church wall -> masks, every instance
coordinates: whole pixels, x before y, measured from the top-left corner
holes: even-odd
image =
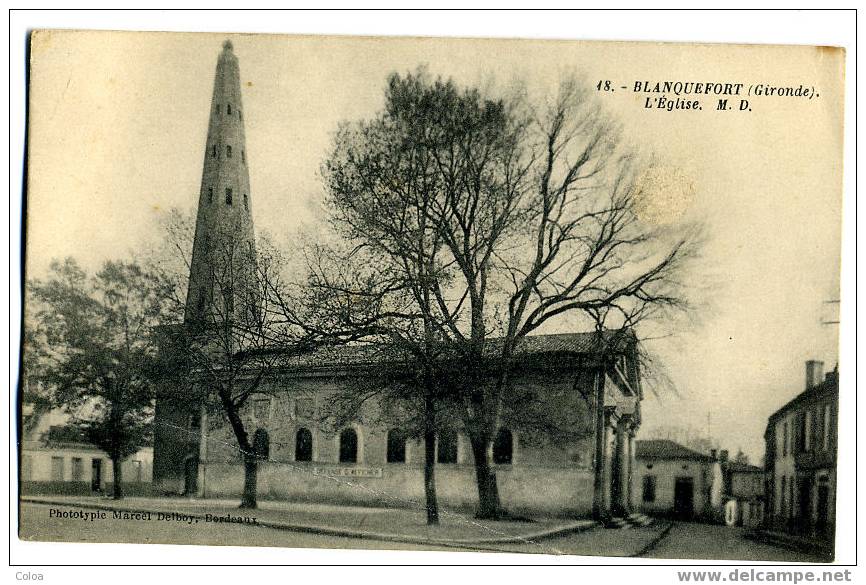
[[[182,397],[166,388],[156,401],[154,432],[153,489],[155,493],[168,494],[182,494],[185,489],[185,462],[187,458],[196,456],[199,448],[199,429],[195,428],[194,420],[197,416],[199,409],[198,403]]]
[[[411,506],[423,501],[423,441],[409,439],[406,445],[406,463],[387,463],[387,430],[401,425],[382,420],[375,405],[366,409],[352,426],[358,434],[358,462],[354,464],[339,463],[339,433],[316,421],[316,415],[343,383],[352,383],[349,378],[309,377],[274,380],[263,389],[271,395],[252,396],[241,415],[250,438],[258,428],[267,431],[270,443],[268,457],[259,467],[258,490],[260,497],[301,501],[398,506]],[[574,515],[589,514],[592,503],[592,463],[594,443],[592,435],[562,439],[513,428],[512,465],[495,465],[501,501],[509,510]],[[201,455],[199,495],[206,497],[237,497],[242,491],[243,471],[236,440],[223,415],[216,411],[212,413]],[[457,464],[436,464],[437,490],[443,506],[455,508],[473,508],[477,503],[475,473],[469,439],[464,432],[458,432]],[[590,408],[575,393],[572,379],[526,375],[514,383],[518,386],[530,384],[550,395],[550,409],[555,412],[568,411],[591,428]],[[313,436],[313,462],[295,462],[295,441],[297,430],[302,427],[309,429]],[[514,412],[503,414],[503,426],[517,424]]]
[[[258,476],[259,498],[339,504],[376,505],[395,507],[423,507],[423,467],[413,464],[385,464],[374,467],[365,465],[352,466],[316,463],[286,463],[267,461],[260,464]],[[576,468],[495,466],[501,502],[510,512],[584,516],[591,512],[593,475],[591,471]],[[436,465],[437,494],[441,507],[456,509],[473,509],[477,504],[477,491],[473,465]],[[202,463],[202,496],[211,498],[239,497],[243,484],[243,469],[240,464],[222,463]],[[326,474],[347,473],[354,471],[381,475],[376,477],[330,476]]]

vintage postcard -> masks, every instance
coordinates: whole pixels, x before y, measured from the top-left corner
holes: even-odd
[[[482,39],[33,30],[30,37],[23,356],[19,393],[19,539],[37,541],[515,553],[656,559],[830,562],[838,539],[837,463],[839,408],[853,400],[853,378],[838,354],[845,51],[834,47]]]

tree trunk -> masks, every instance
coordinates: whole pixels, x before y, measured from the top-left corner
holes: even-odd
[[[255,452],[244,452],[244,484],[242,500],[239,508],[248,509],[255,509],[257,506],[257,460]]]
[[[118,500],[123,498],[123,489],[122,484],[123,480],[122,475],[122,459],[118,456],[111,457],[113,472],[113,488],[112,499]]]
[[[439,525],[439,520],[438,503],[437,498],[435,480],[435,450],[436,444],[435,407],[432,396],[427,396],[425,399],[425,417],[424,440],[425,455],[424,476],[424,482],[427,522],[428,525]]]
[[[479,505],[476,517],[480,519],[497,520],[501,518],[502,512],[499,500],[496,476],[491,471],[487,455],[490,441],[483,434],[470,433],[470,438],[475,464],[476,480],[479,498]]]

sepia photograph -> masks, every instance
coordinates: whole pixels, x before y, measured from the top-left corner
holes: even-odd
[[[854,537],[838,531],[837,453],[857,449],[839,434],[840,411],[854,408],[853,363],[839,363],[846,48],[792,45],[35,29],[29,32],[20,369],[13,425],[19,455],[12,471],[19,541],[386,551],[378,562],[399,562],[396,551],[440,551],[464,563],[469,553],[560,555],[570,558],[832,563],[838,542]]]

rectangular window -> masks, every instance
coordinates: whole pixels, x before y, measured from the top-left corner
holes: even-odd
[[[782,441],[783,445],[783,456],[787,456],[788,452],[788,424],[786,420],[783,424],[783,437]]]
[[[242,110],[239,109],[238,111],[239,119],[240,120],[242,121],[243,120],[242,115]]]
[[[265,421],[269,419],[270,407],[270,398],[257,398],[254,402],[254,417],[261,421]]]
[[[245,192],[243,195],[243,202],[245,210],[249,211],[248,210],[248,200],[247,195]]]
[[[64,481],[64,462],[63,457],[51,457],[51,481]]]
[[[811,410],[806,412],[805,416],[804,431],[804,450],[809,453],[812,449],[812,444],[813,436],[812,438],[813,426],[812,413]]]
[[[823,448],[826,452],[830,447],[831,421],[831,405],[827,403],[824,407],[824,418],[823,425],[824,429],[823,436]]]
[[[76,457],[72,457],[72,481],[78,482],[83,481],[83,459]]]
[[[297,418],[307,420],[314,418],[315,413],[315,406],[313,400],[309,398],[300,398],[295,401]]]
[[[241,150],[242,162],[245,163],[245,151],[243,149]]]
[[[215,158],[218,156],[217,150],[217,146],[215,143],[212,147],[212,157]]]
[[[795,441],[796,449],[791,451],[795,453],[802,453],[806,451],[806,414],[803,412],[799,412],[796,418],[796,428]]]
[[[456,464],[458,459],[458,440],[456,431],[453,429],[444,429],[437,435],[437,463],[444,464]]]
[[[231,157],[232,159],[232,147],[229,145],[227,145],[226,148],[226,157],[230,159]]]
[[[225,201],[227,205],[232,205],[232,189],[230,188],[226,188],[225,193]]]
[[[644,502],[650,503],[655,502],[656,496],[656,476],[644,476],[643,481],[642,498]]]
[[[778,511],[781,516],[787,516],[786,501],[787,488],[786,481],[786,477],[782,475],[780,488],[779,509]]]

